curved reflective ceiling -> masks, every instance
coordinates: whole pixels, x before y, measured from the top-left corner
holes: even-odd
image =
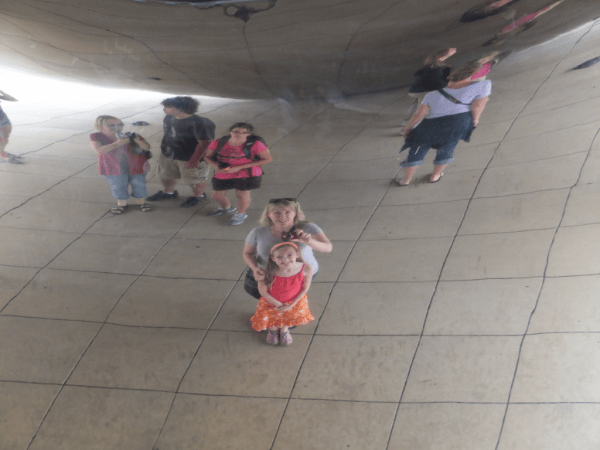
[[[66,76],[98,85],[156,90],[166,92],[244,98],[282,97],[287,99],[325,97],[386,90],[406,85],[426,54],[444,47],[456,47],[460,50],[450,63],[457,65],[496,51],[503,53],[530,47],[597,18],[600,14],[600,3],[596,0],[501,0],[481,2],[470,0],[317,0],[175,1],[153,0],[4,0],[0,5],[0,22],[3,36],[0,53],[5,64],[42,74],[60,77]]]

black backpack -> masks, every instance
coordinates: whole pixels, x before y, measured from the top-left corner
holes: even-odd
[[[252,160],[258,160],[261,158],[252,156],[251,151],[252,146],[258,141],[262,142],[266,147],[266,143],[262,137],[255,135],[249,135],[243,147],[243,151],[247,159]],[[219,139],[213,158],[218,161],[218,155],[225,145],[230,138],[230,136],[224,136]],[[223,167],[220,165],[225,163],[218,163],[220,167]],[[251,169],[246,169],[249,170],[251,176]],[[261,169],[264,175],[264,170]]]

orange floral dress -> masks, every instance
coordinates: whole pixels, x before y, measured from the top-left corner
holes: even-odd
[[[296,304],[293,308],[288,311],[280,312],[263,297],[260,298],[256,312],[251,319],[253,329],[260,331],[268,328],[277,327],[305,325],[315,319],[309,309],[306,295],[304,295]],[[303,290],[304,282],[304,264],[299,273],[288,277],[281,277],[275,276],[272,286],[268,290],[269,294],[282,303],[292,303],[298,295]]]

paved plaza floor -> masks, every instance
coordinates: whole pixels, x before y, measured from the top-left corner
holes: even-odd
[[[25,165],[0,164],[0,450],[233,450],[237,449],[482,450],[592,450],[600,448],[600,205],[600,64],[578,72],[569,69],[599,54],[600,26],[584,28],[554,43],[509,57],[492,70],[493,93],[470,144],[460,143],[455,160],[438,184],[427,183],[434,155],[429,155],[412,185],[400,188],[391,182],[399,170],[400,123],[411,102],[404,90],[319,102],[204,100],[199,113],[216,122],[219,136],[234,122],[249,121],[267,142],[275,162],[267,166],[262,189],[254,192],[248,220],[239,227],[226,226],[227,217],[205,217],[216,203],[184,209],[175,201],[158,202],[148,214],[132,208],[119,217],[107,213],[114,204],[107,182],[97,173],[96,156],[88,143],[94,118],[103,113],[117,116],[151,142],[156,161],[162,135],[162,95],[142,93],[74,101],[64,104],[26,103],[2,104],[15,126],[8,151],[23,155]],[[309,220],[319,225],[333,242],[333,253],[317,255],[321,269],[308,297],[316,321],[293,330],[294,344],[286,348],[265,345],[265,334],[252,331],[249,321],[257,303],[242,290],[244,241],[270,197],[297,197]],[[155,174],[148,181],[150,194],[162,188]],[[191,195],[189,186],[177,185],[181,196]],[[151,125],[140,128],[129,125],[141,119]]]

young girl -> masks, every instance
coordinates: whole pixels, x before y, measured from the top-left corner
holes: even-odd
[[[297,245],[292,242],[283,242],[273,246],[265,271],[265,279],[257,282],[261,297],[255,314],[251,319],[253,329],[259,331],[269,328],[266,340],[268,344],[276,345],[280,342],[284,345],[290,345],[293,341],[288,328],[294,326],[306,324],[315,319],[309,310],[306,294],[310,286],[313,272],[311,266],[304,263]]]

